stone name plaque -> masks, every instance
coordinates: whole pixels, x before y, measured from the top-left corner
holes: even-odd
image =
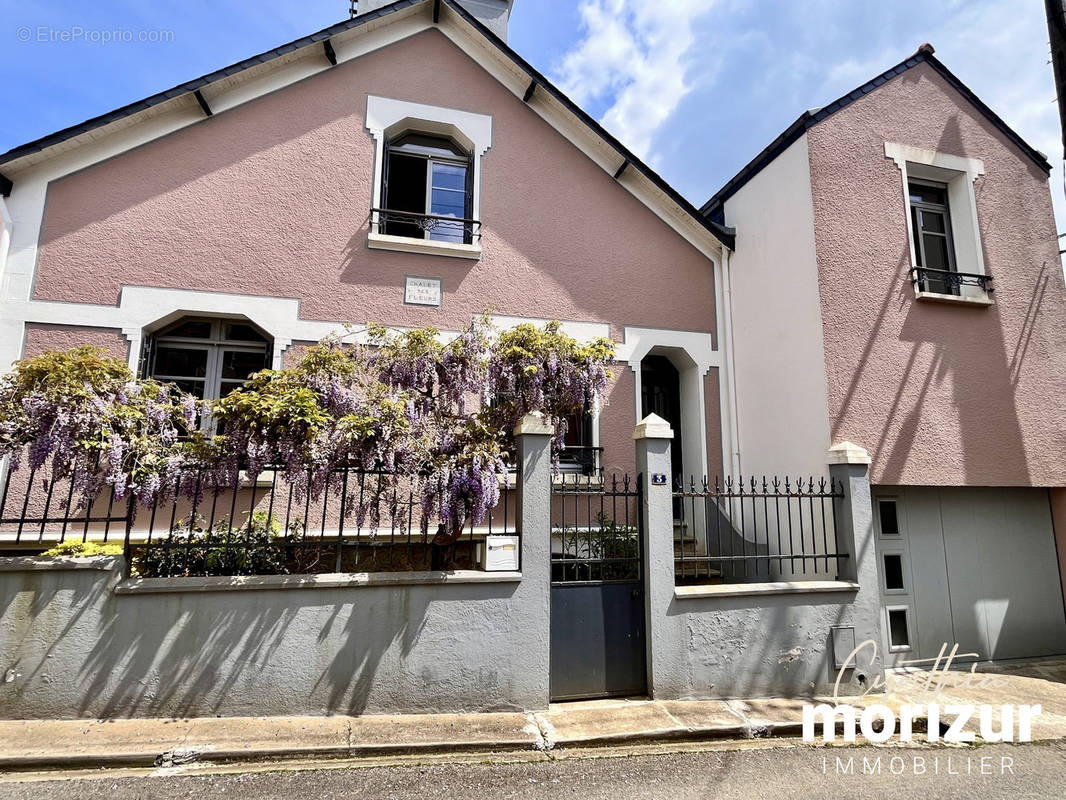
[[[418,305],[440,307],[442,300],[441,280],[437,279],[407,276],[405,283],[404,303]]]

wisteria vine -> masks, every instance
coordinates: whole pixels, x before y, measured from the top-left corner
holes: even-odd
[[[500,499],[500,480],[514,456],[513,428],[525,414],[538,411],[557,427],[556,445],[561,447],[568,417],[586,407],[596,410],[604,400],[615,346],[605,338],[582,344],[565,334],[556,321],[539,328],[529,323],[499,332],[483,317],[450,341],[431,327],[397,332],[369,325],[355,344],[337,336],[310,347],[294,368],[261,371],[223,399],[205,403],[166,384],[135,377],[124,363],[91,346],[51,352],[19,362],[0,382],[0,455],[9,455],[11,469],[51,470],[54,476],[71,480],[84,504],[108,487],[118,499],[131,493],[142,504],[239,485],[270,467],[280,470],[299,498],[342,491],[334,477],[343,468],[376,475],[372,491],[348,496],[346,506],[359,525],[401,512],[387,501],[399,481],[406,481],[420,493],[422,532],[435,520],[437,544],[453,541],[468,522],[480,523]],[[207,414],[220,434],[206,435],[198,424]]]

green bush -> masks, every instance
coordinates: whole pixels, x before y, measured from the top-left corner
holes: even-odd
[[[134,557],[134,570],[139,577],[239,576],[288,574],[284,541],[279,537],[280,525],[264,511],[253,512],[244,525],[231,527],[226,518],[205,529],[202,518],[194,518],[191,522],[178,520],[169,538],[155,541]]]
[[[123,544],[115,542],[107,543],[72,541],[66,541],[58,544],[41,554],[45,557],[87,557],[123,555]]]

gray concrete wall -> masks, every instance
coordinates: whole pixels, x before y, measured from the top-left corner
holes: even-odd
[[[521,578],[475,574],[406,585],[357,585],[339,575],[330,586],[132,593],[115,592],[121,580],[121,558],[67,560],[42,568],[31,559],[0,559],[0,718],[301,715],[542,709],[549,705],[550,428],[528,419],[520,430],[520,527],[523,532]],[[661,699],[802,695],[829,690],[836,675],[831,665],[830,627],[855,625],[857,641],[880,638],[867,466],[848,464],[830,468],[845,485],[845,497],[836,510],[841,543],[852,555],[842,579],[859,583],[859,590],[839,582],[823,591],[692,597],[674,588],[671,488],[651,481],[651,474],[670,472],[669,438],[652,425],[637,442],[638,467],[645,473],[646,601],[650,693]],[[862,669],[868,681],[881,667]]]
[[[243,590],[119,595],[113,591],[121,577],[121,559],[79,560],[48,569],[35,568],[25,558],[0,560],[0,718],[71,718],[86,717],[345,714],[546,708],[548,703],[548,564],[549,434],[522,436],[521,466],[527,513],[538,507],[546,529],[523,528],[522,579],[499,583],[438,583],[426,585]]]
[[[838,672],[833,667],[831,627],[854,626],[856,643],[869,639],[879,644],[879,605],[867,466],[831,466],[832,475],[844,483],[845,496],[836,509],[841,547],[849,553],[840,578],[860,584],[860,589],[846,589],[842,580],[831,591],[771,593],[780,589],[742,595],[702,595],[674,591],[671,487],[645,480],[645,538],[648,628],[651,651],[649,655],[649,691],[655,699],[695,699],[810,695],[831,691]],[[670,472],[670,439],[661,432],[637,438],[638,469],[649,475]],[[842,688],[849,692],[860,691],[882,672],[879,660],[870,664],[864,652],[865,668],[846,672]]]

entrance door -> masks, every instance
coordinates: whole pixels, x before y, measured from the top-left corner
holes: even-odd
[[[646,694],[646,650],[644,593],[642,559],[641,482],[639,475],[636,481],[620,480],[601,486],[588,476],[553,487],[553,518],[563,520],[552,530],[550,642],[550,696],[553,701],[616,696],[633,696]]]
[[[683,475],[680,387],[680,376],[677,369],[668,358],[658,355],[648,355],[641,361],[641,383],[642,419],[652,412],[669,422],[674,433],[674,437],[671,443],[671,466],[675,480]]]

